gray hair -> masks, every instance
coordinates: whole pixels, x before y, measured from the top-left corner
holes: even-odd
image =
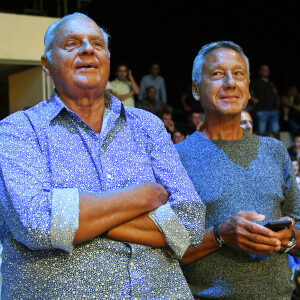
[[[51,60],[51,55],[53,42],[57,32],[60,27],[64,22],[70,18],[78,16],[80,17],[84,17],[90,20],[95,23],[97,23],[95,21],[86,15],[82,13],[75,12],[75,13],[70,14],[65,16],[59,20],[51,24],[46,31],[44,38],[45,51],[44,54],[50,62]],[[110,35],[109,37],[109,35],[104,29],[99,26],[99,28],[103,35],[106,47],[108,48]]]
[[[250,76],[249,63],[248,59],[244,53],[242,48],[238,45],[231,41],[216,41],[218,42],[214,42],[204,45],[200,50],[194,61],[192,73],[192,81],[195,83],[200,83],[202,75],[202,70],[205,59],[205,57],[207,54],[215,49],[222,48],[229,48],[234,50],[240,54],[245,60],[247,65],[248,79]]]

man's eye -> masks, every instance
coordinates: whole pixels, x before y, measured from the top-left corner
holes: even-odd
[[[242,77],[244,76],[244,72],[240,71],[236,71],[234,74],[237,76]]]
[[[93,46],[94,44],[94,46],[99,48],[103,46],[103,43],[100,41],[94,41]]]
[[[76,42],[74,41],[68,41],[66,45],[66,48],[72,48],[76,46]]]
[[[218,78],[223,76],[223,72],[219,71],[216,71],[212,73],[212,77],[214,78]]]

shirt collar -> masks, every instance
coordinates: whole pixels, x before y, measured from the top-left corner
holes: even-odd
[[[57,90],[54,90],[49,100],[47,100],[48,108],[48,113],[45,117],[45,118],[49,123],[63,111],[67,111],[71,114],[75,116],[80,119],[77,115],[75,115],[77,114],[67,107],[63,101],[59,96],[56,91]],[[119,116],[121,112],[121,108],[122,104],[121,101],[111,94],[107,92],[105,92],[105,110],[109,110],[109,112],[115,114],[117,118]]]

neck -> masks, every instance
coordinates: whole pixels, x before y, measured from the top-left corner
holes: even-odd
[[[104,93],[100,96],[98,96],[87,93],[81,95],[77,98],[67,97],[67,95],[58,93],[61,98],[66,106],[71,110],[76,113],[79,117],[97,133],[101,131],[103,116],[105,108]]]
[[[222,116],[219,118],[210,116],[206,114],[204,123],[199,130],[199,131],[203,133],[207,138],[215,140],[235,140],[239,139],[243,137],[243,132],[240,126],[240,114],[235,116]]]
[[[261,79],[266,82],[270,81],[269,80],[269,77],[265,77],[261,76]]]

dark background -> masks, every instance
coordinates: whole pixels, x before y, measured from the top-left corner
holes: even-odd
[[[158,62],[161,67],[161,75],[165,78],[167,89],[168,102],[175,107],[180,107],[179,101],[181,93],[187,89],[191,82],[191,71],[194,58],[203,44],[218,40],[231,40],[237,43],[242,47],[249,58],[251,71],[251,79],[255,78],[260,64],[265,63],[270,66],[272,78],[278,88],[281,95],[285,93],[288,86],[293,85],[298,86],[300,80],[299,45],[299,38],[300,34],[298,1],[188,1],[175,2],[171,1],[101,1],[97,0],[31,1],[12,1],[0,3],[0,12],[23,13],[59,17],[79,10],[92,18],[111,35],[110,47],[111,55],[111,79],[113,79],[116,65],[121,62],[127,64],[133,70],[133,74],[138,83],[143,75],[148,73],[149,65],[153,62]]]

